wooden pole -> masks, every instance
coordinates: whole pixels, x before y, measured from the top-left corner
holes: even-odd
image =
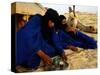
[[[75,13],[75,5],[73,5],[73,9],[74,17],[76,16]]]

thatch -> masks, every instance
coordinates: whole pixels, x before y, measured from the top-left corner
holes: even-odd
[[[41,4],[37,3],[33,3],[19,2],[14,2],[16,3],[12,3],[11,12],[13,14],[18,13],[19,14],[23,14],[30,15],[39,14],[44,15],[46,11],[46,10]]]

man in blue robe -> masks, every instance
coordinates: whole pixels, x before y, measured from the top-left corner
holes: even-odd
[[[45,25],[45,24],[51,27],[52,27],[53,23],[55,23],[55,18],[58,18],[59,15],[58,14],[55,10],[51,9],[48,9],[46,13],[43,17],[40,15],[34,15],[25,25],[25,26],[18,30],[16,34],[16,69],[19,65],[20,66],[31,68],[37,69],[39,65],[41,60],[46,64],[49,65],[51,65],[53,61],[52,61],[51,57],[58,55],[59,55],[63,58],[65,59],[64,51],[62,47],[59,46],[61,45],[56,43],[60,40],[59,39],[55,39],[58,41],[51,41],[53,42],[52,44],[48,42],[50,40],[47,38],[43,37],[43,34],[41,31],[41,26]],[[45,34],[44,35],[45,36],[49,33]],[[42,22],[44,21],[47,23]],[[48,22],[47,20],[48,17]],[[45,18],[47,19],[44,19]]]
[[[68,45],[74,46],[75,47],[73,48],[78,47],[86,49],[93,49],[97,48],[97,41],[85,34],[80,31],[76,30],[78,29],[72,28],[68,25],[67,25],[65,16],[61,15],[60,14],[59,20],[60,18],[60,23],[58,27],[60,30],[61,35],[60,35],[63,40],[64,46],[64,47]]]

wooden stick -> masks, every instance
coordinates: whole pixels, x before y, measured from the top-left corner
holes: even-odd
[[[75,13],[75,5],[73,5],[73,9],[74,17],[76,16]]]

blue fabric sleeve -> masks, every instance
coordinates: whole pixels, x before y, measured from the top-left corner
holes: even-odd
[[[57,53],[61,55],[63,52],[64,54],[64,50],[60,41],[58,34],[55,32],[53,32],[52,37],[53,43],[57,51]]]
[[[41,19],[39,15],[34,15],[26,24],[22,31],[23,35],[23,37],[24,35],[26,40],[24,41],[26,41],[28,46],[26,47],[29,47],[29,50],[34,50],[34,52],[36,52],[41,49],[41,36],[40,29],[41,23]]]
[[[75,40],[69,35],[65,32],[61,30],[59,32],[59,36],[62,43],[63,48],[65,48],[69,45],[72,45],[78,47],[82,47],[83,45],[84,44],[80,42]]]
[[[77,31],[76,34],[78,36],[78,40],[82,42],[84,42],[82,43],[86,46],[84,47],[87,48],[93,49],[97,48],[97,41],[95,40],[91,37],[90,37],[87,35],[79,31]]]

